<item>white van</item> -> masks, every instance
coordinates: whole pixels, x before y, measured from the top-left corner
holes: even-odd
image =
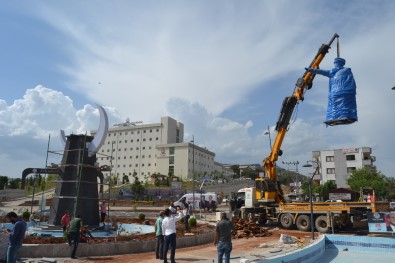
[[[177,207],[177,206],[182,207],[182,203],[181,200],[185,197],[187,203],[191,204],[193,203],[196,210],[207,210],[216,211],[217,206],[218,206],[216,193],[212,192],[210,193],[202,193],[204,194],[199,193],[195,193],[194,196],[194,202],[193,201],[193,193],[188,193],[182,196],[178,201],[174,202],[174,206]]]

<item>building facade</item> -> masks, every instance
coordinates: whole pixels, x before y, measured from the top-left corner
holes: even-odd
[[[372,149],[369,147],[362,147],[360,148],[349,148],[330,150],[312,151],[313,159],[319,162],[320,166],[320,177],[321,183],[325,183],[328,181],[334,181],[338,188],[348,188],[347,181],[348,177],[354,170],[363,168],[364,167],[369,167],[373,169],[377,169],[373,164],[376,160],[375,156],[372,156]]]
[[[114,125],[114,127],[109,129],[105,142],[97,154],[98,166],[110,166],[112,171],[103,172],[104,176],[108,176],[111,174],[121,180],[127,175],[130,182],[133,182],[133,175],[136,174],[140,181],[150,180],[150,177],[154,174],[158,174],[167,175],[171,174],[185,180],[193,178],[193,172],[195,172],[195,176],[199,177],[206,174],[211,174],[214,168],[214,160],[215,154],[207,149],[200,147],[192,143],[184,143],[184,125],[170,117],[162,117],[160,123],[148,124],[143,125],[141,122],[127,122]],[[93,136],[97,131],[92,131]]]

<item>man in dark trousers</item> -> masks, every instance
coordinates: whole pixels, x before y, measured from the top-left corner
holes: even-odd
[[[230,261],[230,254],[232,250],[232,243],[231,241],[232,237],[232,233],[235,229],[234,224],[227,218],[226,213],[222,212],[221,211],[220,217],[220,221],[217,223],[215,233],[214,239],[214,243],[217,247],[218,255],[218,263],[222,263],[223,256],[225,253],[225,263],[229,263]]]
[[[12,231],[8,230],[7,229],[7,233],[9,233],[9,241],[7,253],[7,263],[15,263],[16,261],[16,254],[18,250],[22,247],[22,242],[25,236],[26,228],[26,223],[20,218],[19,218],[15,212],[11,212],[7,213],[6,218],[13,224],[14,224]]]
[[[80,232],[82,228],[82,220],[80,217],[80,215],[75,216],[77,217],[72,218],[68,226],[68,232],[67,237],[69,246],[73,246],[73,248],[71,250],[71,257],[72,259],[76,259],[76,253],[80,239]]]
[[[156,259],[163,259],[163,251],[164,237],[162,231],[162,223],[164,215],[164,211],[161,211],[158,218],[156,219],[155,228],[155,232],[157,240],[156,245]]]
[[[177,216],[173,216],[170,211],[170,209],[166,209],[164,212],[165,217],[162,222],[162,232],[164,236],[163,261],[165,263],[167,263],[167,254],[169,246],[171,247],[170,258],[171,263],[175,263],[176,238],[176,222],[180,220],[183,216],[183,214],[179,210]]]

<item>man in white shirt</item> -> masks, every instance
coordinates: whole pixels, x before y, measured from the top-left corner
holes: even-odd
[[[162,234],[164,235],[163,262],[167,263],[167,252],[170,244],[171,250],[170,259],[171,263],[175,263],[176,238],[176,222],[180,220],[183,216],[182,212],[178,210],[178,215],[176,216],[171,215],[171,212],[169,208],[164,211],[165,217],[162,222]]]

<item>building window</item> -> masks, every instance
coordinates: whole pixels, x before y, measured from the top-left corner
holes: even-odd
[[[125,140],[125,143],[127,143],[127,140]]]
[[[145,137],[144,139],[143,137],[143,141],[146,141]]]
[[[326,162],[334,162],[334,156],[326,156]]]
[[[137,131],[137,134],[140,134],[140,131]]]
[[[130,159],[132,159],[132,156],[130,156]]]
[[[169,147],[169,153],[170,155],[174,155],[175,149],[174,147]]]
[[[126,156],[124,156],[124,159],[126,159]]]
[[[135,167],[138,167],[138,164],[135,164]]]
[[[138,142],[139,142],[139,139],[135,140]]]
[[[143,133],[146,133],[146,130],[144,130]]]
[[[139,147],[136,147],[136,150],[139,150]]]
[[[172,173],[170,174],[174,174],[174,166],[169,166],[169,174]]]
[[[327,168],[327,174],[335,174],[335,168]]]
[[[120,143],[122,143],[121,139],[119,142]]]
[[[150,129],[150,133],[152,133],[152,129]]]
[[[142,167],[144,167],[144,164],[141,164]]]
[[[156,137],[156,141],[160,140],[158,139],[160,138]]]
[[[355,159],[355,155],[346,155],[346,160],[349,161],[354,161]]]
[[[142,147],[143,150],[145,150],[145,147]]]
[[[145,158],[145,155],[142,155],[142,158]]]
[[[347,173],[351,173],[356,170],[356,167],[347,167]]]
[[[124,151],[127,151],[127,148],[124,148]]]
[[[149,138],[149,141],[152,141],[152,138]]]
[[[130,150],[133,150],[133,147],[131,147]]]
[[[174,164],[174,156],[169,156],[169,164]]]
[[[150,162],[149,164],[148,162],[148,166],[151,166]]]
[[[151,145],[150,147],[149,145],[149,149],[152,149]]]

